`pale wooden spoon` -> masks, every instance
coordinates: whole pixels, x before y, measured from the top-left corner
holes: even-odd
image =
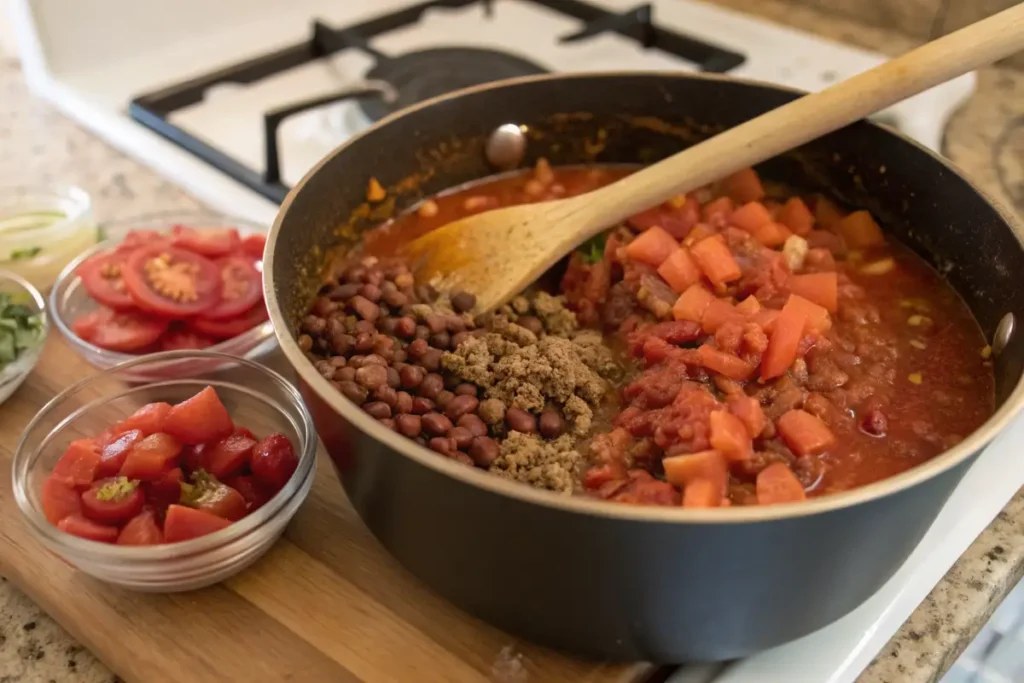
[[[851,123],[934,86],[1024,48],[1024,4],[1019,4],[814,94],[808,94],[595,191],[569,198],[492,210],[452,222],[410,243],[406,249],[418,277],[427,279],[449,291],[466,290],[476,295],[475,313],[487,312],[507,302],[573,249],[595,235],[644,210],[763,161]]]

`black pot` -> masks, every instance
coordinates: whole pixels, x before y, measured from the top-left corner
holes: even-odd
[[[330,154],[290,193],[270,234],[263,278],[267,301],[280,344],[299,377],[302,391],[355,509],[388,551],[429,586],[472,614],[537,642],[595,658],[671,663],[739,657],[795,639],[832,622],[866,601],[905,561],[973,459],[1013,415],[1023,400],[1024,337],[996,329],[1007,314],[1024,316],[1024,250],[1010,218],[998,211],[944,160],[890,130],[867,123],[857,123],[759,168],[763,176],[803,189],[824,191],[848,205],[871,209],[884,226],[942,270],[969,305],[996,348],[997,414],[956,448],[907,473],[864,488],[795,505],[696,511],[610,504],[535,490],[444,459],[386,429],[344,398],[317,373],[291,335],[317,286],[326,247],[353,241],[390,212],[406,208],[424,196],[491,173],[482,152],[487,135],[502,123],[526,124],[530,133],[526,164],[543,155],[555,163],[651,162],[795,98],[798,94],[766,85],[693,75],[609,74],[528,78],[467,90],[408,109],[383,121]],[[394,202],[374,213],[363,202],[371,175],[389,188]]]

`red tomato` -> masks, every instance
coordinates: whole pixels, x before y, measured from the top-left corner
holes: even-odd
[[[241,247],[242,252],[248,256],[258,261],[262,261],[266,243],[266,235],[262,234],[254,234],[242,238]]]
[[[103,524],[116,525],[126,522],[142,510],[146,497],[136,481],[129,481],[125,476],[96,481],[93,486],[82,494],[82,514],[88,519]]]
[[[57,528],[66,533],[90,540],[107,543],[114,543],[118,535],[118,528],[96,523],[78,514],[73,514],[66,517],[57,524]]]
[[[222,480],[231,475],[238,473],[248,461],[253,450],[257,443],[254,439],[237,432],[218,441],[207,445],[203,462],[203,468],[213,476]]]
[[[157,433],[146,437],[136,444],[128,454],[120,471],[120,475],[133,479],[145,480],[149,481],[157,479],[163,476],[171,469],[172,463],[182,450],[182,444],[168,433]]]
[[[180,505],[171,505],[168,509],[164,524],[164,536],[165,542],[170,543],[185,541],[215,532],[230,526],[231,521],[201,510],[196,510]]]
[[[246,502],[248,511],[251,512],[259,508],[272,498],[274,494],[252,476],[246,475],[237,475],[226,480],[226,484],[240,493]]]
[[[113,430],[115,434],[126,432],[132,430],[140,430],[144,436],[163,431],[164,423],[171,408],[170,404],[162,402],[145,404],[130,416],[115,426]]]
[[[125,288],[122,276],[122,271],[130,253],[116,251],[95,255],[84,262],[77,268],[77,273],[82,280],[82,284],[91,297],[99,303],[112,309],[123,310],[134,308],[134,302]]]
[[[220,299],[221,279],[219,268],[208,258],[180,248],[155,246],[140,248],[131,254],[126,263],[123,273],[125,287],[139,308],[156,315],[178,318],[199,314],[215,306]]]
[[[237,230],[233,228],[193,228],[182,225],[173,225],[172,230],[173,246],[212,258],[226,255],[239,250],[241,246],[241,241]]]
[[[272,488],[275,492],[281,489],[288,481],[297,468],[298,460],[291,443],[283,434],[273,434],[260,441],[253,451],[250,460],[250,465],[254,476],[262,483]]]
[[[232,521],[237,521],[246,515],[248,508],[245,498],[237,491],[207,473],[201,471],[192,476],[194,484],[183,487],[182,504],[194,509],[201,510]]]
[[[115,476],[120,470],[129,452],[135,444],[144,438],[144,434],[140,430],[134,429],[121,434],[101,449],[99,465],[96,470],[96,476],[102,478]]]
[[[66,480],[50,475],[43,483],[41,501],[44,514],[50,523],[56,525],[64,518],[74,514],[81,514],[81,499],[79,494]]]
[[[153,512],[145,509],[129,521],[125,525],[117,536],[116,543],[120,545],[154,545],[162,543],[164,539]]]
[[[261,276],[248,258],[236,254],[220,258],[215,262],[221,273],[221,299],[218,304],[204,312],[201,317],[206,319],[219,320],[236,317],[252,308],[262,297],[262,287]]]
[[[100,461],[100,450],[92,439],[79,439],[70,443],[67,449],[55,465],[51,473],[51,477],[55,477],[64,481],[70,486],[84,488],[90,486],[96,477],[96,471]]]
[[[85,341],[105,349],[122,352],[135,352],[155,342],[168,327],[167,321],[133,312],[118,312],[105,308],[100,308],[75,319],[72,325],[74,333]]]
[[[128,232],[125,238],[116,248],[117,251],[131,251],[146,246],[170,246],[171,242],[170,238],[159,231],[135,229]]]
[[[185,470],[191,473],[205,468],[206,453],[210,444],[201,443],[193,445],[185,445],[182,454],[182,464]]]
[[[199,444],[221,439],[231,434],[234,429],[230,416],[213,388],[208,386],[192,397],[172,407],[165,425],[166,431],[185,444]]]
[[[269,317],[265,304],[261,301],[250,309],[234,318],[215,320],[198,317],[189,322],[190,327],[199,333],[219,339],[229,339],[244,333],[266,321]]]
[[[160,477],[142,484],[146,498],[146,505],[154,510],[158,516],[162,517],[168,506],[179,502],[182,494],[183,473],[180,468],[175,467]]]
[[[160,341],[160,346],[161,350],[193,350],[204,349],[214,345],[218,342],[211,337],[197,333],[187,329],[173,329],[164,335]]]
[[[255,436],[252,431],[247,428],[243,427],[236,427],[234,433],[236,435],[240,435],[255,440],[257,440]]]

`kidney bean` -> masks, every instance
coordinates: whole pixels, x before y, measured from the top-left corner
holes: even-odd
[[[420,359],[420,363],[424,368],[430,372],[435,372],[441,367],[441,359],[443,355],[443,351],[431,347]]]
[[[336,353],[343,356],[351,352],[355,344],[355,338],[345,332],[344,328],[342,325],[337,333],[330,336],[330,348]]]
[[[539,336],[543,331],[543,325],[540,319],[535,316],[530,315],[519,317],[515,323],[529,330]]]
[[[400,317],[402,318],[397,318],[394,332],[397,336],[405,338],[413,337],[416,331],[416,324],[414,319],[407,316]]]
[[[374,323],[367,320],[355,320],[353,323],[353,331],[357,334],[361,333],[374,334],[377,330]]]
[[[446,437],[434,437],[429,440],[428,447],[432,450],[446,456],[450,455],[454,449],[451,440]]]
[[[429,328],[425,325],[417,325],[415,336],[417,339],[421,339],[425,340],[429,339],[431,333]]]
[[[429,339],[430,345],[438,349],[447,350],[450,348],[451,340],[451,335],[447,332],[443,331],[432,335]]]
[[[559,412],[553,409],[546,409],[541,414],[539,420],[539,432],[544,438],[551,439],[555,439],[562,435],[565,431],[566,426],[565,421]]]
[[[367,389],[358,384],[353,381],[341,381],[339,389],[344,396],[356,404],[361,405],[366,399],[368,395]]]
[[[419,387],[419,394],[424,397],[433,400],[443,391],[444,385],[443,379],[440,374],[430,373],[425,376]]]
[[[465,428],[471,432],[475,436],[486,436],[488,432],[488,428],[481,418],[477,414],[469,413],[461,416],[457,422],[457,426]]]
[[[323,318],[312,315],[308,315],[303,318],[301,325],[301,329],[305,332],[311,335],[316,336],[322,335],[325,331],[327,327],[327,321]]]
[[[479,404],[478,399],[474,396],[462,394],[463,395],[454,395],[444,406],[445,413],[451,420],[456,421],[464,415],[472,412],[476,410]]]
[[[474,466],[472,459],[466,454],[460,451],[454,451],[448,456],[453,460],[470,467]]]
[[[300,349],[304,352],[308,352],[312,349],[313,341],[311,337],[307,334],[304,333],[299,335],[296,341]]]
[[[339,368],[334,372],[333,379],[336,381],[355,381],[356,377],[356,368],[350,367]]]
[[[349,357],[347,365],[354,369],[358,369],[365,365],[365,356],[361,354],[356,354]]]
[[[448,390],[442,390],[437,396],[434,400],[440,408],[444,409],[447,405],[454,397],[454,393]]]
[[[367,272],[366,267],[358,266],[353,266],[344,272],[344,278],[346,282],[356,284],[361,284]]]
[[[412,359],[417,360],[421,359],[426,352],[430,349],[429,343],[424,339],[416,339],[409,344],[407,348],[407,352]]]
[[[393,367],[387,367],[387,383],[390,388],[397,389],[401,384],[400,375],[398,370]]]
[[[468,429],[462,427],[456,426],[447,432],[447,437],[453,440],[457,448],[461,450],[464,450],[470,447],[474,436]]]
[[[386,317],[378,321],[377,325],[380,331],[386,335],[394,335],[397,327],[398,319],[391,317]]]
[[[392,358],[395,363],[403,363],[407,358],[407,352],[403,349],[399,348],[394,350],[392,354]]]
[[[394,281],[399,288],[403,290],[411,290],[414,284],[414,278],[411,273],[407,272],[395,276]]]
[[[466,291],[459,291],[451,295],[451,303],[452,307],[455,311],[460,313],[472,310],[476,303],[476,296]]]
[[[339,304],[336,302],[324,296],[316,297],[312,310],[315,315],[326,318],[339,309]]]
[[[424,321],[432,335],[435,334],[446,331],[447,327],[447,322],[445,318],[438,314],[432,313],[427,315]]]
[[[460,385],[460,378],[453,374],[448,373],[444,373],[443,377],[444,379],[444,388],[450,390],[454,390],[456,386]]]
[[[422,415],[430,412],[434,410],[435,406],[432,400],[422,397],[413,397],[412,413]]]
[[[356,284],[344,284],[333,287],[326,295],[331,299],[337,301],[346,301],[350,299],[354,296],[359,293],[360,285]]]
[[[365,387],[369,390],[373,390],[381,386],[386,386],[387,382],[387,369],[383,366],[376,364],[366,364],[356,370],[355,375],[355,380],[361,385]]]
[[[535,432],[537,428],[535,417],[528,412],[519,408],[513,406],[508,409],[505,414],[505,419],[506,423],[511,430],[529,434]]]
[[[476,385],[466,382],[462,382],[455,386],[453,390],[457,395],[464,395],[476,397],[478,394],[478,389]]]
[[[865,413],[862,418],[860,424],[860,429],[871,436],[880,437],[887,435],[888,425],[888,421],[886,416],[881,410],[873,409]]]
[[[419,415],[407,414],[400,414],[395,418],[396,428],[400,433],[409,438],[414,438],[420,435],[422,428],[422,419]]]
[[[466,330],[466,323],[460,316],[456,315],[446,317],[446,323],[447,329],[450,333],[455,334],[462,332]]]
[[[359,294],[372,303],[376,303],[381,299],[382,293],[381,288],[374,284],[366,284],[361,287]]]
[[[413,405],[413,399],[412,395],[404,391],[397,391],[395,408],[398,413],[408,413],[412,411]]]
[[[348,301],[348,307],[363,319],[372,323],[376,321],[380,315],[380,307],[371,301],[360,295],[357,295]]]
[[[374,335],[366,333],[361,333],[355,337],[355,341],[353,347],[354,350],[360,353],[366,353],[372,350],[375,342]]]
[[[391,417],[391,409],[389,405],[381,401],[376,401],[365,404],[362,408],[373,417],[379,419]]]
[[[382,297],[383,301],[391,308],[400,308],[408,303],[408,296],[397,289],[397,285],[392,284],[395,289],[383,292]]]
[[[451,347],[453,350],[459,347],[464,341],[472,336],[470,332],[466,331],[461,331],[453,335],[451,341]]]
[[[382,271],[378,269],[375,269],[367,274],[365,281],[369,284],[379,287],[383,283],[384,279],[384,275]]]
[[[435,412],[431,412],[422,416],[422,426],[424,431],[431,435],[438,436],[446,434],[453,426],[451,420],[443,414]]]
[[[372,397],[376,400],[386,403],[390,408],[394,409],[397,404],[397,394],[396,390],[390,387],[385,384],[378,387],[372,392]]]
[[[335,369],[327,360],[318,360],[314,365],[318,372],[326,379],[332,379]]]
[[[409,389],[414,389],[421,385],[427,372],[419,366],[415,365],[406,365],[400,369],[399,373],[402,386]]]
[[[390,418],[385,418],[377,420],[382,424],[392,430],[397,432],[394,419]]]
[[[374,353],[370,353],[365,356],[363,360],[363,365],[368,365],[372,364],[386,367],[388,366],[388,362],[385,358],[378,354]]]
[[[500,449],[497,442],[492,438],[485,436],[477,436],[472,440],[469,450],[469,454],[475,464],[481,467],[486,468],[490,467],[500,454]]]
[[[427,283],[416,286],[416,296],[422,301],[427,302],[432,301],[437,297],[438,293],[436,289],[429,283]]]
[[[333,356],[327,361],[336,368],[341,368],[347,366],[347,359],[343,356]]]

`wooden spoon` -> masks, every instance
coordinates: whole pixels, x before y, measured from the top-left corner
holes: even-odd
[[[495,209],[452,222],[410,243],[406,248],[417,275],[449,291],[466,290],[476,295],[475,313],[487,312],[507,302],[572,250],[595,235],[644,210],[763,161],[851,123],[934,86],[1024,48],[1024,4],[1019,4],[814,94],[808,94],[595,191],[565,199]]]

